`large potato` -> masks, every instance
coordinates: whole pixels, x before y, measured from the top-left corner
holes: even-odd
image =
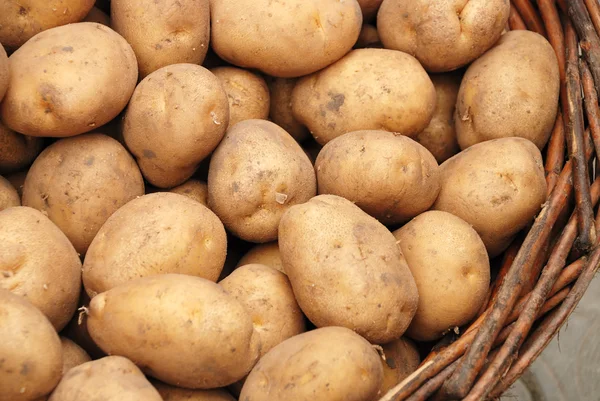
[[[0,101],[2,100],[5,94],[8,87],[9,79],[9,63],[7,54],[3,46],[0,46]]]
[[[293,115],[292,106],[292,96],[293,90],[299,80],[296,78],[270,78],[267,82],[270,93],[270,104],[269,119],[287,131],[297,142],[301,143],[311,135],[306,127],[297,121]]]
[[[483,241],[491,258],[499,255],[509,244],[514,236],[534,218],[545,201],[547,189],[541,152],[532,142],[522,138],[503,138],[476,144],[444,162],[440,167],[442,185],[439,195],[433,208],[451,213],[472,225]]]
[[[384,0],[378,12],[377,21],[378,32],[385,47],[406,52],[415,56],[429,72],[438,72],[454,70],[473,61],[493,45],[499,39],[508,20],[510,5],[509,0],[437,0],[433,2],[426,0]]]
[[[0,173],[4,174],[14,172],[23,169],[32,163],[41,150],[43,145],[43,139],[38,137],[24,136],[9,129],[0,122]]]
[[[219,217],[230,231],[244,240],[254,242],[266,242],[276,240],[279,221],[284,212],[294,205],[305,202],[316,194],[316,181],[314,169],[308,158],[294,139],[284,130],[271,122],[263,120],[247,120],[237,124],[229,130],[211,157],[208,179],[209,206]]]
[[[217,77],[205,68],[192,64],[176,64],[159,69],[142,80],[135,90],[124,117],[123,136],[128,148],[135,156],[145,178],[153,185],[163,188],[173,187],[181,184],[193,175],[201,161],[207,157],[221,141],[229,123],[229,106],[226,93]]]
[[[472,64],[467,70],[461,84],[456,105],[456,130],[458,141],[462,149],[483,141],[505,137],[523,137],[535,143],[538,148],[543,149],[551,134],[556,118],[560,88],[559,70],[556,55],[550,43],[542,36],[534,32],[519,30],[504,34],[495,46]]]
[[[65,337],[60,337],[61,342],[63,359],[63,363],[62,372],[63,376],[71,369],[84,363],[91,361],[90,356],[81,347],[71,340]]]
[[[271,243],[259,244],[250,249],[237,263],[237,267],[249,264],[260,264],[268,266],[277,270],[283,273],[285,273],[283,269],[283,265],[277,242],[269,242]]]
[[[152,383],[162,397],[164,401],[237,401],[226,391],[221,389],[209,390],[195,390],[180,388],[157,382]]]
[[[410,138],[386,131],[355,131],[336,138],[326,144],[320,152],[315,163],[319,194],[334,194],[350,200],[366,212],[386,224],[402,223],[429,209],[435,201],[440,189],[440,179],[439,168],[434,157],[427,149]]]
[[[54,328],[43,314],[25,299],[6,290],[0,288],[0,401],[30,401],[50,393],[61,379],[62,360],[62,353],[60,340]]]
[[[169,193],[156,193],[143,196],[130,202],[115,212],[102,227],[93,241],[85,258],[83,269],[83,282],[87,293],[92,297],[133,279],[157,274],[176,273],[197,276],[213,281],[218,279],[224,264],[227,246],[226,234],[223,225],[214,213],[199,203],[182,195]]]
[[[362,22],[361,10],[356,0],[291,0],[283,1],[261,0],[211,0],[211,44],[216,53],[223,59],[237,66],[260,70],[269,75],[277,77],[297,77],[312,73],[325,67],[339,59],[351,49],[359,34]]]
[[[184,63],[201,64],[205,58],[209,44],[210,24],[209,0],[168,0],[164,1],[146,0],[111,0],[111,23],[114,29],[124,37],[131,45],[137,57],[140,76],[144,77],[158,69],[171,64]]]
[[[21,204],[21,200],[17,191],[11,184],[8,180],[1,176],[0,177],[0,211],[13,207],[20,206]]]
[[[217,284],[201,278],[183,275],[166,274],[142,278],[126,283],[94,297],[89,305],[88,328],[93,339],[106,353],[129,357],[148,374],[169,384],[182,387],[204,389],[218,388],[231,384],[247,375],[257,360],[260,348],[260,340],[253,327],[252,318],[241,303],[227,293]]]
[[[386,343],[398,338],[404,333],[416,311],[418,300],[417,287],[394,236],[380,223],[346,199],[333,195],[320,195],[301,205],[294,206],[282,217],[279,229],[279,247],[285,271],[288,276],[298,303],[305,314],[317,327],[330,326],[341,326],[351,328],[371,342]]]
[[[62,330],[70,320],[77,308],[81,286],[81,262],[73,246],[59,228],[40,212],[29,207],[16,207],[0,212],[0,283],[0,287],[26,298],[46,316],[58,332]]]
[[[328,327],[318,329],[292,337],[275,347],[260,360],[247,379],[243,388],[239,399],[246,401],[298,401],[302,400],[325,401],[337,400],[352,401],[371,401],[375,399],[383,379],[382,368],[379,355],[365,339],[348,329],[340,327]]]
[[[400,338],[382,346],[383,352],[386,359],[382,361],[384,380],[380,392],[381,397],[415,371],[416,371],[420,363],[420,355],[414,343],[409,340],[404,338]]]
[[[206,183],[195,179],[190,179],[182,184],[169,190],[169,192],[178,194],[183,195],[200,203],[205,206],[209,205],[207,199],[208,195],[208,189]]]
[[[114,139],[102,134],[88,134],[60,140],[51,145],[40,154],[29,170],[23,189],[23,205],[32,207],[45,213],[66,235],[80,254],[84,254],[98,231],[112,213],[129,201],[144,194],[144,183],[138,166],[124,147]]]
[[[2,120],[7,127],[25,135],[36,136],[67,137],[90,131],[110,121],[124,109],[132,94],[137,81],[137,69],[135,56],[129,44],[120,36],[108,27],[95,23],[83,22],[50,29],[37,35],[10,56],[10,84],[0,108]]]
[[[430,78],[415,58],[405,53],[383,49],[358,49],[352,51],[336,63],[316,73],[301,79],[294,89],[292,97],[292,107],[295,118],[307,127],[319,143],[324,144],[336,137],[352,131],[363,130],[382,130],[395,132],[412,137],[427,127],[434,113],[436,102],[436,93]]]

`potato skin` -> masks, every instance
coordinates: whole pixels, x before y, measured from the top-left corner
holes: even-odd
[[[319,194],[331,194],[343,197],[353,202],[367,213],[385,224],[393,224],[405,222],[430,208],[435,201],[440,189],[440,179],[439,168],[433,155],[421,145],[410,138],[386,131],[355,131],[336,138],[326,144],[319,154],[315,163]]]
[[[308,158],[294,139],[284,130],[271,122],[263,120],[246,120],[237,124],[229,130],[211,157],[208,178],[209,207],[219,216],[226,228],[243,240],[262,243],[276,240],[279,221],[284,212],[294,205],[305,202],[316,194],[316,181],[314,169]]]
[[[211,46],[222,59],[240,67],[259,70],[271,76],[287,78],[298,77],[315,72],[338,60],[350,50],[358,37],[362,23],[362,14],[357,0],[347,0],[343,2],[336,0],[290,0],[283,2],[274,2],[270,0],[211,0]],[[256,25],[255,21],[265,21]]]
[[[90,356],[78,345],[71,340],[65,337],[60,337],[61,344],[62,348],[63,362],[62,373],[63,376],[71,369],[84,363],[91,361]]]
[[[405,53],[392,50],[370,48],[353,50],[337,62],[322,70],[300,80],[294,89],[292,97],[292,107],[295,118],[307,127],[318,142],[323,145],[331,140],[348,132],[360,130],[382,130],[400,133],[411,138],[428,126],[434,112],[436,103],[435,89],[428,75],[415,58]]]
[[[8,86],[9,80],[9,63],[7,54],[3,46],[0,46],[0,101],[2,100],[6,92]]]
[[[0,211],[21,205],[21,200],[16,189],[14,188],[8,180],[1,176],[0,177]]]
[[[268,266],[282,273],[285,273],[282,262],[278,244],[277,242],[270,242],[256,245],[252,248],[241,258],[237,264],[237,267],[243,266],[249,264],[260,264]]]
[[[163,274],[134,280],[96,296],[91,300],[88,321],[89,332],[96,343],[107,353],[129,357],[148,374],[166,383],[187,388],[208,389],[226,386],[244,377],[256,362],[260,348],[260,341],[253,327],[251,317],[244,307],[217,284],[201,278],[183,275]],[[140,327],[143,333],[140,337]]]
[[[323,401],[334,400],[357,401],[370,401],[375,399],[383,378],[382,367],[377,353],[366,340],[350,330],[342,327],[327,327],[310,331],[290,338],[269,351],[258,363],[247,378],[239,399],[246,401],[279,401],[306,400]]]
[[[164,1],[144,0],[111,0],[111,21],[113,28],[130,43],[136,55],[139,67],[139,73],[142,78],[159,69],[168,65],[182,63],[201,64],[204,60],[209,45],[210,21],[209,0],[168,0]]]
[[[50,393],[61,379],[62,357],[60,340],[54,328],[43,314],[24,298],[0,288],[0,315],[2,319],[0,326],[0,354],[3,362],[0,366],[0,401],[30,401]]]
[[[380,396],[384,395],[395,386],[417,370],[421,362],[419,353],[414,343],[408,339],[403,337],[382,346],[386,360],[382,360],[383,372],[383,383],[380,390]]]
[[[355,49],[360,48],[381,48],[382,46],[376,27],[372,25],[368,24],[364,24],[362,28],[358,39],[354,46]]]
[[[82,22],[53,28],[38,34],[12,54],[9,59],[11,72],[10,84],[0,108],[1,116],[5,125],[17,132],[32,136],[69,137],[90,131],[112,120],[124,109],[132,94],[137,81],[137,72],[135,56],[129,44],[110,28],[96,23]]]
[[[538,213],[546,199],[547,190],[541,153],[533,143],[523,138],[504,138],[483,142],[472,146],[444,162],[440,167],[442,186],[433,209],[451,213],[472,225],[483,241],[491,258],[500,254],[508,245],[516,233],[522,229]]]
[[[282,78],[268,77],[267,83],[270,93],[270,104],[269,119],[287,131],[297,142],[301,143],[306,139],[310,137],[310,134],[306,127],[297,121],[293,115],[292,106],[292,96],[293,90],[298,81],[298,78]]]
[[[455,118],[458,143],[462,149],[487,140],[505,137],[523,137],[535,143],[538,148],[543,149],[551,134],[556,118],[560,88],[560,79],[557,59],[552,47],[546,39],[537,33],[529,31],[512,31],[503,35],[494,47],[469,66],[462,81],[456,104]]]
[[[190,179],[178,186],[170,189],[169,192],[178,194],[183,195],[200,203],[205,206],[209,205],[208,204],[208,190],[207,185],[205,182],[194,179]]]
[[[194,390],[179,388],[155,381],[153,384],[163,399],[163,401],[237,401],[226,391],[221,389],[209,390]]]
[[[42,149],[43,143],[43,139],[37,137],[25,136],[11,130],[5,126],[0,121],[0,173],[5,174],[18,171],[26,167],[32,163]]]
[[[425,0],[384,0],[378,12],[377,21],[378,32],[385,48],[403,51],[415,56],[428,72],[441,72],[454,70],[473,61],[491,47],[499,39],[508,20],[510,5],[509,0],[439,0],[432,2]]]
[[[301,309],[315,326],[341,326],[350,328],[373,343],[386,343],[400,337],[406,330],[417,308],[418,298],[417,287],[403,256],[393,236],[381,223],[369,216],[348,200],[334,195],[319,195],[306,203],[290,208],[281,219],[279,230],[279,247],[284,266]]]

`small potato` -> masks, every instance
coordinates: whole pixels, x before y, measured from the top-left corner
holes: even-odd
[[[0,362],[0,401],[30,401],[50,393],[61,379],[62,360],[62,353],[60,340],[54,328],[43,314],[24,298],[0,288]]]
[[[379,355],[366,340],[350,330],[342,327],[329,327],[318,329],[292,337],[272,349],[259,361],[246,380],[239,399],[246,401],[291,401],[302,400],[325,401],[335,400],[354,401],[371,401],[375,399],[383,379],[383,373]]]
[[[0,46],[0,101],[2,100],[5,94],[8,87],[9,79],[9,63],[7,54],[3,46]]]
[[[436,93],[430,78],[415,58],[405,53],[383,49],[358,49],[352,51],[336,63],[316,73],[301,79],[294,89],[292,97],[292,107],[295,118],[307,127],[318,142],[323,145],[331,140],[348,132],[360,130],[385,130],[412,137],[427,127],[433,115],[436,104]]]
[[[522,138],[503,138],[484,142],[472,146],[444,162],[440,167],[442,186],[433,209],[449,212],[473,226],[485,244],[490,258],[497,256],[508,246],[515,234],[528,224],[540,210],[546,199],[547,190],[543,163],[540,151],[532,142]]]
[[[62,375],[66,375],[69,370],[84,363],[91,361],[90,356],[79,346],[75,343],[69,339],[65,337],[60,337],[62,348],[63,362]]]
[[[380,48],[382,47],[380,39],[376,27],[372,25],[368,24],[364,24],[361,30],[361,32],[355,45],[354,46],[355,49],[360,48]]]
[[[256,362],[260,351],[260,340],[253,326],[251,317],[242,304],[223,290],[218,284],[196,277],[172,274],[162,274],[131,281],[94,297],[89,306],[88,327],[93,340],[108,354],[126,356],[143,368],[146,373],[168,384],[195,389],[209,389],[227,386],[247,375]]]
[[[184,183],[180,185],[169,190],[169,192],[178,194],[183,195],[200,203],[205,206],[209,205],[207,199],[208,195],[208,189],[206,183],[195,179],[189,179]]]
[[[341,326],[351,328],[371,342],[376,343],[386,343],[398,338],[404,333],[416,311],[418,300],[417,287],[394,236],[380,223],[346,199],[333,195],[319,195],[304,204],[293,206],[282,217],[279,229],[279,247],[285,271],[288,276],[298,303],[305,314],[316,327]]]
[[[521,30],[505,33],[494,47],[469,66],[462,81],[456,104],[456,131],[459,145],[462,149],[487,140],[508,137],[522,137],[530,140],[541,150],[546,144],[554,126],[557,113],[560,88],[560,78],[556,55],[550,43],[543,37],[535,32]]]
[[[414,343],[407,339],[401,338],[382,346],[386,361],[382,360],[383,372],[384,380],[379,394],[381,397],[415,371],[416,371],[420,363],[420,355]]]
[[[43,151],[30,168],[23,189],[23,205],[35,208],[46,214],[66,235],[80,254],[84,254],[98,231],[111,214],[121,206],[133,199],[144,194],[144,183],[139,169],[132,157],[119,142],[103,134],[88,134],[57,141]]]
[[[126,358],[119,356],[110,356],[101,359],[85,363],[71,369],[62,379],[52,394],[48,401],[116,400],[131,401],[162,401],[161,397],[157,391],[144,376],[138,367]]]
[[[92,7],[92,8],[85,18],[84,17],[83,22],[95,22],[109,27],[111,26],[110,19],[109,15],[100,9],[96,7]]]
[[[208,182],[209,206],[219,217],[227,229],[237,236],[247,241],[260,243],[276,240],[279,221],[284,212],[294,205],[305,202],[316,194],[316,181],[314,169],[308,158],[294,139],[283,129],[271,122],[263,120],[247,120],[237,124],[229,130],[213,154],[209,169]]]
[[[362,22],[361,10],[356,0],[292,0],[282,1],[262,0],[211,0],[211,46],[222,59],[241,67],[260,70],[268,75],[287,78],[303,76],[319,70],[338,60],[351,49],[359,34]]]
[[[229,106],[226,93],[217,77],[205,68],[192,64],[175,64],[157,70],[140,82],[133,95],[124,118],[123,135],[128,148],[134,154],[145,178],[152,184],[161,188],[170,188],[181,184],[193,175],[201,161],[211,153],[223,138],[229,122]]]
[[[410,138],[385,131],[355,131],[336,138],[326,144],[319,154],[315,163],[319,194],[334,194],[350,200],[370,215],[376,218],[385,224],[395,224],[405,222],[430,208],[435,201],[440,189],[440,179],[439,168],[434,157],[427,149]]]
[[[88,132],[112,120],[124,109],[134,90],[137,80],[136,58],[130,45],[120,36],[108,27],[95,23],[84,22],[53,28],[38,34],[10,56],[10,84],[0,108],[1,117],[7,127],[24,135],[48,137],[68,137]]]
[[[226,391],[221,389],[209,390],[194,390],[179,388],[155,381],[152,383],[162,397],[164,401],[237,401]]]
[[[454,70],[473,61],[491,47],[499,39],[508,20],[510,5],[509,0],[437,0],[433,3],[429,0],[384,0],[378,12],[377,21],[378,32],[385,48],[400,50],[415,56],[428,72],[441,72]]]
[[[298,80],[297,78],[275,78],[271,77],[267,82],[270,93],[270,109],[269,116],[270,120],[284,129],[298,142],[301,143],[311,135],[306,127],[297,121],[294,116],[292,110],[292,94]]]
[[[201,64],[206,56],[209,42],[210,26],[209,0],[166,0],[162,1],[148,0],[111,0],[111,21],[113,28],[130,43],[137,57],[139,68],[140,77],[144,77],[157,70],[168,65],[182,63]]]
[[[238,267],[249,264],[260,264],[268,266],[277,270],[283,273],[286,273],[283,269],[283,265],[277,242],[269,242],[271,243],[260,244],[255,246],[244,255],[237,264]]]
[[[0,211],[13,207],[20,206],[21,204],[21,200],[16,189],[14,188],[8,180],[1,176],[0,177]]]
[[[5,126],[0,122],[0,173],[5,174],[18,171],[30,165],[42,150],[43,142],[42,138],[27,136],[22,135],[11,130]]]
[[[379,8],[383,0],[357,0],[361,8],[363,16],[363,19],[365,22],[373,20],[376,16]]]

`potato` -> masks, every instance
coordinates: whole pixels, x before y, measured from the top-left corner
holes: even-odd
[[[319,194],[334,194],[350,200],[370,215],[376,218],[385,224],[393,224],[405,222],[430,208],[435,201],[440,189],[440,179],[439,168],[433,155],[421,145],[410,138],[386,131],[355,131],[336,138],[325,145],[319,154],[315,163]]]
[[[334,195],[320,195],[301,205],[293,206],[282,217],[279,228],[279,247],[284,268],[288,276],[298,303],[305,314],[317,327],[330,326],[341,326],[351,328],[371,342],[376,343],[387,343],[400,337],[406,330],[417,309],[418,295],[414,280],[393,235],[379,222],[365,213],[350,201]]]
[[[298,122],[295,118],[292,111],[292,96],[293,90],[298,80],[297,78],[275,78],[271,77],[267,82],[270,93],[270,104],[269,119],[287,131],[299,144],[311,136],[306,127]]]
[[[385,48],[400,50],[415,56],[428,72],[441,72],[454,70],[473,61],[491,47],[499,39],[508,20],[510,5],[507,0],[440,0],[433,2],[426,0],[383,0],[377,16],[377,26],[380,37]]]
[[[9,63],[7,54],[3,46],[0,46],[0,101],[2,100],[5,94],[8,87],[9,79]]]
[[[319,70],[338,60],[351,49],[359,34],[362,22],[362,17],[359,5],[356,0],[288,0],[283,2],[268,0],[211,0],[211,45],[219,57],[237,66],[259,70],[271,76],[288,78],[306,75]]]
[[[89,309],[90,298],[85,291],[81,291],[79,303],[80,309],[73,317],[62,333],[86,351],[87,354],[93,359],[99,359],[107,356],[106,353],[99,348],[92,339],[87,328],[87,314],[84,312]]]
[[[376,17],[379,8],[383,0],[357,0],[360,6],[362,11],[364,21],[370,21]]]
[[[227,229],[240,238],[252,242],[269,242],[277,239],[279,221],[284,212],[294,205],[305,202],[316,194],[316,180],[313,167],[307,157],[294,139],[284,130],[271,122],[263,120],[247,120],[237,124],[229,130],[213,154],[210,163],[208,179],[208,200],[210,208],[218,215]]]
[[[456,105],[456,130],[458,142],[462,149],[483,141],[506,137],[521,137],[531,140],[538,148],[543,149],[551,134],[556,118],[560,88],[560,79],[557,59],[552,47],[546,39],[537,33],[529,31],[511,31],[501,37],[496,46],[490,50],[472,64],[467,70],[461,84]]]
[[[80,254],[84,254],[98,231],[111,214],[121,206],[133,199],[144,194],[144,185],[142,176],[135,162],[123,146],[115,140],[103,134],[87,134],[57,141],[43,151],[30,168],[23,189],[23,205],[35,208],[46,214],[66,235]]]
[[[209,43],[210,16],[208,0],[169,0],[165,1],[143,0],[111,0],[111,20],[113,28],[124,37],[132,46],[138,59],[139,73],[142,78],[159,69],[168,65],[182,63],[201,64],[206,56]]]
[[[237,264],[238,267],[249,264],[260,264],[268,266],[280,272],[285,273],[283,269],[283,265],[277,242],[269,242],[271,243],[260,244],[255,246],[251,249],[241,258]]]
[[[144,376],[138,367],[126,358],[118,356],[110,356],[101,359],[85,363],[71,369],[63,378],[51,396],[48,401],[110,400],[145,401],[163,401],[157,391]]]
[[[260,348],[260,339],[253,328],[252,319],[243,305],[227,293],[217,284],[201,278],[183,275],[165,274],[138,279],[121,285],[93,298],[90,304],[88,326],[92,338],[106,353],[129,357],[148,374],[169,384],[187,388],[208,389],[226,386],[247,375],[257,360]]]
[[[380,396],[384,395],[390,390],[419,368],[420,360],[420,355],[414,343],[409,340],[404,338],[400,338],[382,346],[385,358],[382,362],[383,370],[383,383],[380,390]]]
[[[21,204],[21,200],[16,189],[14,188],[8,180],[1,176],[0,177],[0,211],[13,207],[20,206]]]
[[[6,127],[0,122],[0,173],[4,174],[18,171],[30,165],[41,151],[43,144],[43,139],[37,137],[25,136],[15,132]]]
[[[238,399],[246,401],[293,401],[300,400],[327,401],[334,400],[357,401],[370,401],[375,399],[383,379],[382,367],[377,353],[366,340],[350,330],[342,327],[329,327],[318,329],[292,337],[275,347],[262,358],[250,374]]]
[[[454,115],[455,107],[462,76],[462,74],[455,72],[442,74],[434,74],[430,76],[436,91],[437,99],[435,112],[428,127],[416,135],[415,140],[429,150],[440,164],[460,151],[457,140],[456,135]]]
[[[75,343],[69,339],[65,337],[60,337],[62,347],[63,363],[62,372],[63,376],[66,375],[69,370],[84,363],[91,361],[90,356],[79,346]]]
[[[104,224],[91,244],[83,265],[83,281],[86,291],[91,298],[133,279],[159,274],[176,273],[197,276],[213,281],[218,279],[224,264],[227,246],[226,234],[223,225],[214,213],[199,203],[182,195],[169,193],[156,193],[137,198],[119,209]]]
[[[292,97],[292,107],[295,118],[307,127],[318,142],[323,145],[331,140],[348,132],[360,130],[382,130],[396,132],[412,137],[427,127],[434,113],[436,102],[435,89],[428,75],[415,58],[405,53],[383,49],[354,49],[338,62],[316,73],[301,79],[294,89]]]
[[[398,241],[416,283],[419,294],[419,304],[416,313],[406,334],[413,339],[420,341],[435,341],[454,328],[463,326],[473,320],[486,300],[490,282],[490,266],[485,246],[478,234],[468,223],[449,213],[441,211],[429,211],[420,215],[393,233]]]
[[[85,18],[82,20],[85,22],[95,22],[109,27],[111,26],[110,19],[109,15],[100,9],[96,7],[92,7],[92,8]]]
[[[440,167],[442,186],[433,208],[451,213],[472,225],[483,241],[491,258],[500,254],[509,244],[514,236],[531,221],[541,208],[546,199],[547,190],[541,153],[533,143],[523,138],[502,138],[476,144],[444,162]]]
[[[180,185],[169,190],[169,192],[178,194],[183,195],[200,203],[205,206],[207,206],[208,189],[206,183],[195,179],[189,179],[184,183]]]
[[[269,99],[269,90],[264,79],[259,75],[240,68],[230,67],[220,67],[210,70],[220,81],[226,93],[228,98],[230,114],[229,123],[229,128],[241,121],[249,119],[267,119],[269,115],[270,100]]]
[[[0,287],[26,298],[46,316],[58,332],[62,330],[70,320],[77,308],[81,286],[81,262],[73,246],[59,228],[40,212],[29,207],[16,207],[0,212],[0,283]]]
[[[380,39],[376,27],[372,25],[368,24],[364,24],[362,28],[359,36],[356,43],[355,42],[354,48],[371,48],[373,47],[380,48],[382,47]]]
[[[0,401],[30,401],[50,393],[58,383],[61,377],[62,359],[61,344],[58,336],[53,327],[44,315],[30,303],[22,297],[15,295],[8,291],[0,288],[0,315],[1,319],[0,330],[0,362]]]
[[[22,134],[32,136],[67,137],[87,132],[112,120],[124,109],[132,94],[137,80],[137,72],[135,56],[130,46],[123,38],[106,26],[95,23],[83,22],[50,29],[37,35],[11,55],[9,59],[11,71],[10,84],[0,108],[1,117],[7,127]]]
[[[192,390],[175,387],[159,382],[153,382],[154,386],[162,397],[164,401],[236,401],[227,391],[221,389],[211,390]]]
[[[205,68],[191,64],[177,64],[164,67],[154,72],[141,81],[133,95],[124,118],[123,135],[127,146],[136,158],[144,176],[151,184],[161,188],[170,188],[181,184],[193,175],[201,161],[213,151],[222,139],[229,122],[229,106],[226,93],[217,77]]]

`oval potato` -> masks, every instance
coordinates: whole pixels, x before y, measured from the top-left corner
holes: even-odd
[[[209,390],[194,390],[175,387],[156,381],[152,383],[164,400],[162,401],[237,401],[226,391],[221,389]]]
[[[9,62],[7,54],[3,46],[0,46],[0,101],[2,100],[5,94],[8,87],[9,79]]]
[[[259,244],[250,249],[237,263],[237,267],[249,264],[260,264],[268,266],[284,273],[279,247],[277,242],[271,242],[269,243]]]
[[[205,182],[194,179],[190,179],[178,186],[170,189],[169,192],[178,194],[183,195],[200,203],[205,206],[209,205],[208,204],[208,190],[207,185]]]
[[[30,165],[38,155],[42,149],[44,139],[36,137],[22,135],[6,127],[0,121],[0,173],[5,174],[18,171]]]
[[[65,337],[60,337],[62,349],[63,361],[63,365],[62,372],[63,376],[71,369],[84,363],[91,361],[90,356],[81,347],[71,340]]]
[[[354,47],[355,49],[360,48],[382,48],[381,41],[378,34],[377,29],[375,26],[368,24],[364,24],[361,30],[361,32]]]
[[[292,106],[292,96],[293,90],[298,81],[298,78],[277,78],[271,77],[267,81],[270,93],[270,104],[269,119],[284,129],[298,142],[301,143],[311,135],[306,127],[297,121],[293,115]]]
[[[11,184],[8,180],[1,176],[0,177],[0,211],[13,207],[20,206],[21,204],[21,200],[17,191]]]
[[[381,346],[386,360],[382,360],[383,372],[384,380],[379,394],[382,396],[418,369],[421,362],[418,350],[413,342],[403,337]]]

